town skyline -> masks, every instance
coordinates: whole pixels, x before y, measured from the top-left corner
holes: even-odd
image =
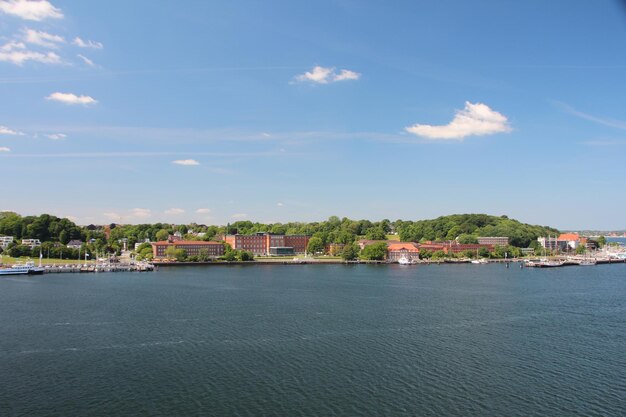
[[[626,115],[621,104],[626,88],[622,75],[626,60],[619,52],[626,32],[626,13],[620,2],[576,3],[561,1],[518,4],[472,3],[402,2],[389,5],[377,2],[323,1],[316,4],[272,3],[238,1],[225,5],[194,1],[180,5],[139,1],[134,3],[0,0],[0,88],[7,99],[0,103],[0,165],[5,173],[0,189],[0,209],[26,215],[49,213],[82,224],[198,223],[222,225],[240,220],[274,223],[323,221],[333,215],[355,219],[421,220],[459,213],[485,213],[568,230],[625,230],[621,167],[626,156]]]

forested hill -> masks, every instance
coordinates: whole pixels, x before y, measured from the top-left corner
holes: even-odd
[[[525,224],[516,220],[510,219],[506,216],[494,216],[483,214],[459,214],[440,217],[432,220],[410,221],[398,221],[394,223],[401,240],[406,241],[435,240],[451,240],[459,237],[459,240],[470,242],[481,236],[507,236],[511,245],[519,247],[527,247],[540,236],[559,235],[559,230],[550,227]]]
[[[548,227],[524,224],[504,216],[497,217],[484,214],[460,214],[440,217],[432,220],[410,221],[397,220],[392,222],[386,219],[375,222],[367,220],[354,220],[333,216],[322,222],[256,223],[245,220],[222,226],[210,226],[193,223],[186,225],[179,225],[159,223],[136,225],[107,225],[110,232],[108,244],[116,246],[124,237],[131,246],[146,239],[153,241],[166,239],[168,235],[178,231],[188,239],[198,239],[209,240],[218,239],[223,234],[267,232],[277,234],[304,234],[318,238],[324,246],[333,243],[349,244],[360,238],[375,240],[385,240],[390,233],[397,232],[402,241],[445,240],[459,239],[460,243],[475,243],[478,236],[505,236],[510,238],[510,244],[519,247],[527,247],[540,236],[557,235],[559,230]],[[5,235],[13,236],[17,239],[30,238],[53,242],[67,243],[70,239],[95,240],[102,246],[107,242],[103,226],[78,226],[69,220],[46,214],[38,216],[23,216],[10,212],[0,212],[0,236]]]

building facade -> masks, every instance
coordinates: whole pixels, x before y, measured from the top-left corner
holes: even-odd
[[[479,244],[483,244],[497,246],[507,246],[509,243],[509,238],[507,237],[478,237],[477,239]]]
[[[153,253],[154,259],[162,259],[167,257],[166,252],[169,247],[173,247],[176,249],[184,249],[187,256],[197,256],[201,254],[204,249],[210,258],[216,258],[224,255],[224,245],[220,242],[194,241],[187,241],[181,240],[179,241],[161,241],[152,243]]]
[[[41,243],[39,239],[22,239],[22,245],[27,246],[28,246],[32,249],[36,247],[41,246]]]
[[[9,245],[11,243],[14,241],[14,237],[12,236],[0,236],[0,246],[2,249],[6,249]]]
[[[419,250],[418,245],[412,242],[395,242],[393,243],[389,243],[387,249],[387,260],[391,262],[396,262],[401,259],[405,259],[411,261],[419,261]]]
[[[250,235],[227,235],[223,236],[223,240],[227,243],[234,249],[248,251],[258,256],[264,256],[272,254],[272,252],[277,253],[270,248],[283,248],[282,251],[286,248],[293,248],[293,253],[305,253],[310,237],[305,235],[279,235],[264,233],[257,233]]]

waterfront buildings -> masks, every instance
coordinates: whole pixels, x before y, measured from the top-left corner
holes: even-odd
[[[192,241],[177,240],[173,241],[161,241],[152,243],[153,253],[153,259],[162,259],[168,257],[166,252],[168,248],[173,247],[176,249],[183,249],[188,257],[202,255],[203,252],[211,258],[216,258],[224,255],[224,247],[222,242]]]
[[[257,256],[264,256],[274,254],[290,252],[288,248],[292,248],[291,254],[305,253],[310,237],[305,235],[281,235],[265,233],[258,233],[250,235],[243,235],[239,234],[231,235],[225,235],[221,238],[235,250],[242,250],[251,252]]]

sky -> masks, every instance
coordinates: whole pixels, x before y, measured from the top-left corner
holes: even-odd
[[[486,213],[564,229],[626,229],[624,180],[626,155],[626,5],[617,0],[495,0],[369,1],[365,0],[271,1],[134,1],[0,0],[0,209],[27,215],[49,213],[83,224],[170,222],[216,224],[245,220],[264,222],[321,221],[333,215],[358,219],[420,220],[456,213]]]

